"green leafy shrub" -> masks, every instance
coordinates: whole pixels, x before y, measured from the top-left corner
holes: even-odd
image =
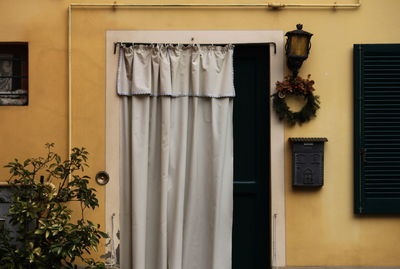
[[[30,158],[22,162],[16,159],[5,166],[9,169],[11,176],[8,182],[11,186],[12,193],[9,214],[11,224],[17,227],[18,233],[17,238],[11,238],[10,234],[6,231],[0,234],[0,268],[25,269],[77,268],[75,263],[79,260],[86,264],[86,268],[105,268],[104,263],[85,258],[83,254],[89,254],[92,250],[97,251],[97,247],[101,238],[106,238],[107,234],[101,231],[99,226],[86,219],[84,215],[86,209],[94,209],[99,206],[94,189],[89,187],[90,177],[78,174],[87,166],[88,152],[83,148],[73,148],[69,160],[61,160],[60,156],[53,151],[54,144],[46,144],[47,152],[46,157]],[[67,205],[75,201],[80,204],[80,217],[75,221],[71,221],[71,211]]]

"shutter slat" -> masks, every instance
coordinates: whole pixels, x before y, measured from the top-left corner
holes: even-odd
[[[392,85],[394,87],[400,87],[399,82],[393,81],[384,81],[386,82],[381,81],[377,82],[378,81],[366,81],[364,82],[366,86],[371,85],[377,85],[375,84],[384,85]]]
[[[365,90],[372,89],[378,89],[380,94],[381,93],[382,93],[381,89],[396,89],[398,88],[394,88],[390,86],[385,86],[381,85],[379,86],[365,86],[364,88]],[[392,93],[392,91],[388,92],[391,93]]]
[[[381,162],[369,159],[366,159],[365,165],[366,163],[369,168],[364,170],[366,170],[366,171],[385,170],[386,170],[385,173],[391,171],[400,171],[400,169],[396,169],[392,168],[393,164],[393,160],[392,162]],[[384,172],[380,171],[381,174]],[[397,174],[396,176],[398,176]]]
[[[386,160],[382,163],[395,162],[390,160],[396,159],[394,160],[400,160],[400,156],[373,156],[373,154],[368,154],[367,158],[366,159],[367,161],[372,162],[378,163],[382,161],[378,161],[381,159]]]
[[[400,150],[400,146],[396,146],[392,147],[385,147],[387,148],[381,147],[371,147],[369,148],[369,152],[373,152],[375,154],[386,154],[386,153],[390,154],[392,150],[393,152],[394,150],[394,154],[398,154],[396,153]]]
[[[366,114],[366,120],[372,119],[376,119],[387,120],[385,119],[392,120],[398,120],[400,116],[400,111],[394,111],[391,113],[390,114],[390,110],[375,110],[377,109],[371,110],[371,109],[367,111],[369,112],[364,113]]]
[[[376,111],[400,111],[400,108],[398,107],[392,107],[396,105],[392,105],[389,107],[386,105],[373,105],[365,104],[364,106],[366,111],[371,111],[369,112]],[[383,106],[385,107],[382,107]]]
[[[393,133],[397,134],[398,132],[400,135],[400,130],[382,130],[382,128],[381,127],[374,129],[372,124],[372,126],[365,131],[365,133],[376,134],[388,133],[393,134]],[[392,127],[391,127],[389,128],[394,128]]]
[[[381,134],[371,134],[365,133],[368,134],[369,139],[373,139],[372,141],[376,141],[377,139],[381,140],[383,138],[387,138],[392,139],[389,141],[395,141],[400,140],[400,137],[395,137],[399,135],[395,133]],[[396,138],[391,138],[394,137]],[[368,140],[370,141],[372,140]]]
[[[370,59],[374,60],[377,59],[400,59],[400,55],[390,55],[386,56],[382,54],[380,55],[364,55],[364,59],[366,60]],[[380,46],[378,45],[365,45],[368,46]]]
[[[395,81],[395,82],[399,81],[399,78],[397,77],[391,76],[387,76],[386,73],[384,74],[379,75],[375,74],[372,74],[364,77],[365,81],[370,82],[386,82]]]
[[[393,57],[388,58],[384,57],[374,58],[369,58],[368,55],[365,59],[364,64],[364,66],[373,65],[379,65],[383,63],[400,63],[400,58],[391,58]]]
[[[379,181],[367,181],[365,186],[385,187],[387,187],[391,186],[400,188],[400,182],[399,180],[395,181],[388,181],[384,179],[383,179]]]
[[[397,100],[393,100],[393,99],[389,101],[387,100],[374,99],[370,98],[372,99],[365,99],[365,102],[364,102],[366,106],[369,105],[385,105],[386,103],[387,107],[388,105],[399,106],[397,102],[399,101]],[[382,104],[383,102],[384,104]]]
[[[398,91],[400,88],[386,88],[384,91],[380,86],[380,89],[372,91],[366,91],[364,97],[368,99],[369,98],[380,98],[378,97],[386,98],[390,98],[394,97],[395,98],[399,98],[400,96],[398,92]],[[387,100],[385,101],[391,101],[389,100],[385,99]]]
[[[383,177],[379,177],[379,175],[377,174],[372,174],[369,176],[374,176],[374,178],[372,179],[368,179],[367,178],[366,183],[370,184],[368,183],[387,184],[396,184],[396,181],[399,185],[400,183],[400,179],[396,178],[391,179],[390,176]],[[394,177],[393,174],[392,177]]]
[[[370,119],[366,120],[365,129],[365,130],[381,128],[395,128],[399,126],[393,121],[379,121],[379,118],[375,118],[377,119]]]
[[[399,71],[400,73],[400,68],[384,68],[380,69],[376,68],[371,68],[369,69],[368,70],[368,71],[373,72],[377,71],[378,72],[382,72]]]

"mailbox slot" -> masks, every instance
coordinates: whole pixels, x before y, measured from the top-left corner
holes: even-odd
[[[327,138],[289,138],[292,148],[292,185],[296,187],[319,187],[323,186],[324,178],[323,180],[324,168],[324,143],[328,141]]]

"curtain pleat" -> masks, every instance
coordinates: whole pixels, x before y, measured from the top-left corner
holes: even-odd
[[[233,47],[212,47],[193,46],[189,48],[180,46],[135,46],[121,49],[117,87],[122,99],[121,168],[121,265],[123,269],[231,269],[232,206],[233,202],[233,150],[232,117],[233,99],[226,96],[234,96],[232,65]],[[227,81],[222,81],[224,76]]]

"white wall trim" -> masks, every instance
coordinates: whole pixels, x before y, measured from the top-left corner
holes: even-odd
[[[111,214],[119,215],[119,180],[119,156],[118,152],[119,146],[119,100],[116,94],[115,88],[117,55],[113,54],[114,42],[138,42],[167,43],[210,43],[214,44],[237,43],[251,43],[276,42],[277,53],[275,55],[271,45],[270,52],[270,70],[271,95],[275,88],[275,82],[283,79],[284,63],[284,44],[282,31],[136,31],[117,30],[106,32],[106,155],[106,168],[110,175],[111,180],[106,187],[106,229],[111,235]],[[273,266],[286,266],[285,227],[285,200],[284,177],[284,127],[277,119],[271,108],[270,118],[271,126],[271,141],[270,146],[271,154],[270,158],[271,176],[271,259]],[[119,221],[117,216],[115,226],[119,227]]]

